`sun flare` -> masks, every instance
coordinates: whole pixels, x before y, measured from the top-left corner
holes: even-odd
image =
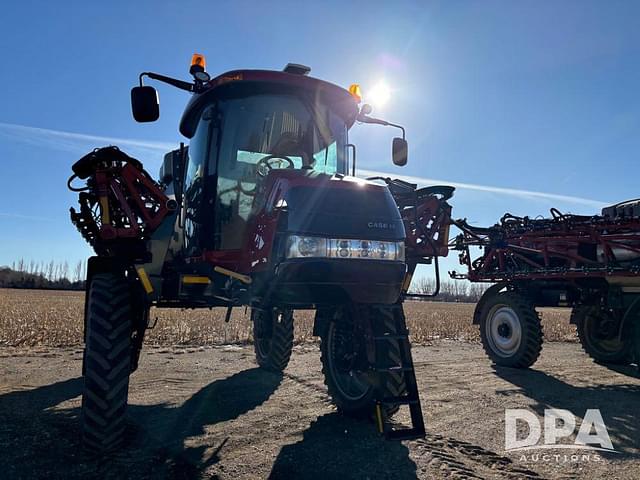
[[[381,81],[373,86],[366,96],[367,103],[369,103],[375,107],[381,107],[385,105],[390,99],[391,95],[391,91],[389,87],[386,83]]]

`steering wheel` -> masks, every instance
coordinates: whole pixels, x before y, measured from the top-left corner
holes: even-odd
[[[259,160],[256,165],[256,171],[259,176],[264,177],[268,174],[268,172],[275,168],[269,163],[273,159],[279,159],[284,160],[288,162],[287,169],[295,169],[294,163],[289,157],[282,155],[277,154],[273,154],[264,157]],[[264,166],[267,168],[267,172],[265,173],[261,170],[260,166]]]

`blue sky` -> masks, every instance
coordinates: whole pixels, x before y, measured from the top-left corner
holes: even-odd
[[[3,190],[0,213],[0,266],[17,259],[78,261],[91,253],[68,220],[68,208],[75,204],[75,196],[65,190],[71,164],[89,149],[114,142],[139,157],[155,175],[163,152],[182,140],[176,127],[189,94],[160,85],[161,119],[155,124],[137,125],[130,116],[129,91],[141,70],[151,70],[186,79],[192,52],[205,53],[210,74],[237,68],[281,69],[288,61],[311,65],[313,75],[345,86],[358,81],[365,91],[382,79],[393,88],[391,102],[374,113],[407,126],[410,162],[403,170],[390,164],[390,142],[395,131],[375,126],[355,126],[350,139],[358,144],[358,162],[363,169],[458,185],[453,214],[479,224],[492,224],[506,211],[533,216],[546,213],[551,206],[577,213],[593,213],[603,204],[637,196],[637,157],[640,145],[640,3],[631,1],[507,1],[377,2],[361,2],[177,2],[11,2],[4,6],[0,26],[0,156]]]

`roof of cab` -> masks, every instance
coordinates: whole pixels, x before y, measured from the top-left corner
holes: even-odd
[[[321,93],[326,95],[341,103],[344,107],[344,118],[349,129],[355,121],[358,111],[358,103],[346,89],[326,81],[300,74],[289,73],[282,71],[258,70],[233,70],[212,78],[201,92],[193,96],[185,108],[180,124],[180,132],[189,139],[195,132],[198,117],[203,107],[207,104],[209,99],[215,96],[215,91],[221,86],[239,82],[250,82],[278,84]]]

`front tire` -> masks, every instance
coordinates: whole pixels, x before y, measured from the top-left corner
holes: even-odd
[[[84,378],[84,385],[82,397],[82,420],[83,440],[86,448],[97,453],[105,453],[115,450],[122,442],[124,437],[129,378],[132,362],[132,306],[130,286],[124,277],[111,273],[103,273],[92,276],[90,285],[86,312],[85,355],[83,364]]]
[[[254,340],[254,349],[257,363],[260,367],[272,372],[281,373],[287,366],[291,356],[294,338],[294,319],[292,310],[265,309],[265,310],[252,309],[251,316],[253,324]]]
[[[585,305],[575,307],[572,312],[571,323],[575,323],[579,339],[583,349],[594,361],[605,364],[622,365],[630,363],[632,354],[631,350],[632,342],[626,337],[619,339],[618,334],[619,323],[611,312],[594,305],[590,306]]]
[[[508,291],[496,294],[489,298],[484,302],[480,316],[480,331],[483,348],[487,354],[496,365],[514,368],[527,368],[534,364],[541,352],[543,340],[543,332],[539,317],[532,303],[523,296],[515,292]]]
[[[366,322],[369,322],[373,335],[378,336],[399,334],[395,315],[402,314],[400,306],[358,306],[337,309],[329,313],[323,311],[323,315],[328,315],[321,333],[321,354],[322,370],[329,395],[340,412],[346,415],[358,418],[371,418],[376,399],[402,396],[406,394],[406,385],[403,372],[374,372],[367,361],[365,335]],[[399,339],[390,339],[381,344],[376,344],[375,356],[379,364],[386,367],[400,366],[401,360]],[[385,405],[386,415],[390,416],[398,411],[398,405]]]

